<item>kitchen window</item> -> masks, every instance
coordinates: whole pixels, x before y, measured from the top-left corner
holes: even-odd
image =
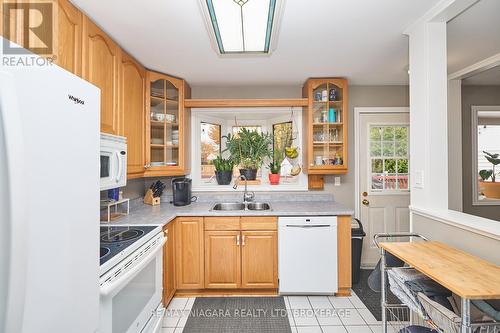
[[[290,108],[274,108],[270,109],[260,108],[241,108],[237,109],[192,109],[192,120],[191,141],[193,147],[199,147],[199,149],[191,149],[191,176],[194,191],[235,191],[232,187],[234,180],[239,174],[239,170],[236,165],[233,174],[233,182],[229,185],[218,185],[215,176],[215,167],[212,160],[221,155],[225,158],[229,158],[229,153],[225,151],[225,141],[223,137],[229,133],[236,135],[243,128],[261,133],[269,133],[273,139],[273,147],[276,147],[279,140],[279,133],[286,131],[293,131],[293,146],[301,147],[302,131],[297,130],[302,128],[302,114],[296,110],[292,113]],[[252,191],[289,191],[308,190],[307,176],[302,172],[297,176],[281,176],[280,185],[270,185],[268,176],[269,172],[268,165],[271,159],[267,159],[258,171],[256,183],[249,186]],[[292,162],[302,167],[302,152],[299,147],[299,156]]]
[[[371,183],[370,190],[372,193],[409,191],[409,127],[405,125],[382,126],[370,125],[369,151],[371,162],[371,170],[369,179]]]

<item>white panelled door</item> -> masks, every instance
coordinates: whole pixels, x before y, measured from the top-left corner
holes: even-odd
[[[373,243],[373,235],[382,232],[396,232],[409,231],[409,211],[410,197],[409,174],[409,112],[392,112],[388,113],[378,112],[376,113],[361,113],[359,120],[359,130],[357,134],[359,139],[359,189],[360,201],[359,214],[367,235],[364,240],[362,262],[362,266],[373,266],[379,261],[379,252]]]

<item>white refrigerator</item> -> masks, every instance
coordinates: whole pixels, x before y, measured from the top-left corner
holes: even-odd
[[[54,65],[24,65],[6,66],[0,62],[0,333],[68,333],[88,333],[97,332],[99,318],[99,212],[100,90],[89,83]]]

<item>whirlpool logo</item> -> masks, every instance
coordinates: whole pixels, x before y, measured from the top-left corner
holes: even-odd
[[[84,105],[85,103],[84,101],[70,94],[68,96],[69,100],[73,101],[76,104]]]

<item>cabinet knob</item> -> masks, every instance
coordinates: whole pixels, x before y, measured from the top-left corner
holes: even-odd
[[[148,164],[144,165],[145,170],[146,169],[148,169],[152,166],[149,164]]]

